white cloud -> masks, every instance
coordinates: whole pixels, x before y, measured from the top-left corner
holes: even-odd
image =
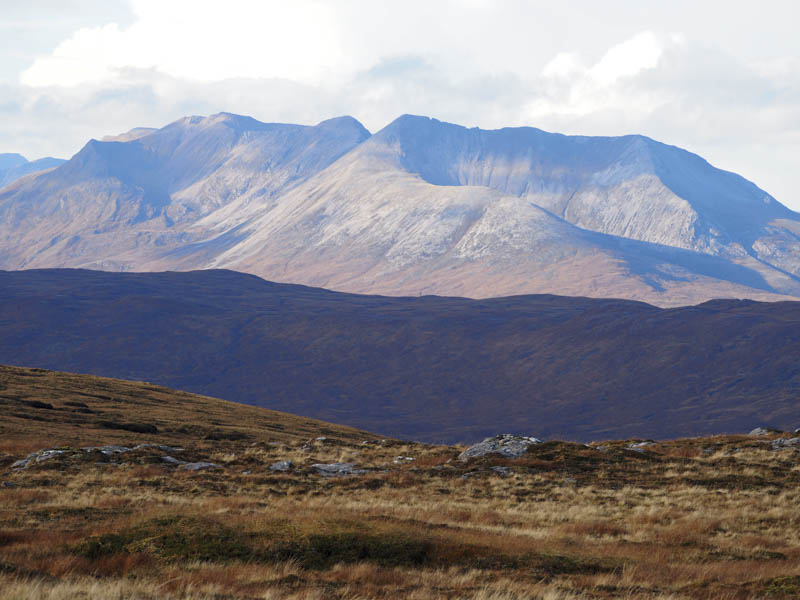
[[[608,49],[594,65],[587,66],[582,58],[575,53],[559,53],[542,70],[541,88],[535,98],[527,104],[525,111],[529,119],[536,122],[546,121],[552,117],[583,117],[594,113],[623,111],[629,119],[649,114],[669,99],[667,94],[656,95],[650,90],[631,84],[631,78],[657,67],[666,47],[680,45],[673,35],[660,40],[652,31],[644,31]]]
[[[236,78],[281,77],[317,83],[347,62],[341,56],[333,5],[309,0],[294,2],[275,1],[255,3],[244,0],[227,0],[223,9],[219,2],[207,0],[133,0],[135,22],[127,28],[120,28],[114,23],[99,27],[81,29],[59,45],[50,56],[40,58],[20,76],[22,84],[39,87],[54,85],[76,85],[116,78],[118,70],[126,68],[155,69],[172,76],[207,81]]]
[[[572,78],[587,70],[580,59],[576,54],[567,52],[561,52],[554,57],[551,61],[547,63],[542,71],[542,75],[547,78],[563,79],[568,78]]]
[[[652,69],[657,65],[662,52],[661,44],[652,31],[646,31],[636,35],[632,38],[610,48],[599,62],[594,65],[590,71],[591,76],[602,84],[607,85],[611,84],[623,77],[630,77],[645,69]]]

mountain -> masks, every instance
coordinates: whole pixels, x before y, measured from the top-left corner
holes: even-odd
[[[360,293],[458,295],[478,298],[512,294],[545,293],[636,299],[664,306],[688,305],[718,297],[774,300],[800,297],[800,216],[740,176],[716,169],[698,156],[641,136],[605,137],[566,136],[523,127],[489,131],[466,128],[423,117],[404,115],[373,136],[351,117],[339,117],[312,127],[260,123],[251,118],[222,113],[207,118],[187,117],[158,130],[140,128],[102,142],[92,141],[62,167],[0,190],[0,268],[69,267],[144,271],[230,268],[270,279]]]
[[[314,127],[261,123],[250,118],[223,113],[206,118],[188,117],[160,129],[123,136],[127,141],[91,141],[62,167],[31,180],[21,181],[0,191],[0,264],[14,269],[45,265],[76,265],[115,270],[137,269],[166,251],[185,248],[191,241],[208,235],[208,230],[194,227],[199,219],[220,208],[237,212],[234,218],[244,218],[254,204],[262,209],[275,203],[280,193],[302,182],[362,141],[369,133],[352,118],[331,119]],[[235,228],[226,232],[228,239],[236,240]],[[172,258],[177,268],[181,258]]]
[[[19,154],[13,153],[11,154],[0,154],[0,188],[10,184],[26,175],[54,168],[66,162],[65,160],[50,157],[29,161]]]
[[[800,388],[800,303],[721,300],[668,310],[633,301],[537,295],[480,300],[430,296],[410,298],[353,295],[294,285],[270,283],[251,275],[219,270],[179,273],[113,273],[79,270],[30,270],[0,273],[0,362],[139,380],[348,425],[390,436],[428,441],[473,441],[500,431],[581,440],[638,437],[660,438],[747,431],[762,423],[785,429],[798,427],[796,402]]]
[[[644,159],[632,151],[644,144],[644,138],[591,138],[562,136],[524,127],[490,132],[451,125],[421,117],[401,117],[315,177],[284,196],[279,207],[246,224],[239,232],[245,238],[212,261],[210,266],[237,269],[280,281],[291,281],[363,293],[415,294],[420,293],[453,294],[477,297],[536,292],[634,298],[662,304],[687,304],[715,297],[776,298],[767,292],[800,295],[799,277],[743,251],[737,241],[719,252],[715,241],[692,236],[699,227],[687,202],[656,187],[652,176],[639,176]],[[800,217],[776,202],[768,205],[748,201],[748,211],[766,213],[762,220],[773,222],[779,217],[800,227]],[[704,183],[709,190],[715,178],[724,182],[732,178],[741,184],[740,194],[756,194],[754,184],[706,165]],[[642,177],[651,183],[633,192],[601,194],[589,181],[637,187]],[[625,226],[593,228],[585,215],[606,210],[610,224],[627,219]],[[783,261],[800,265],[799,243],[787,243]],[[733,223],[722,207],[706,221]],[[572,211],[564,203],[571,198],[570,204],[587,206],[593,197],[596,206]],[[674,148],[686,162],[702,159]],[[566,208],[557,214],[559,197]]]
[[[21,155],[17,153],[0,153],[0,171],[4,171],[8,169],[13,168],[28,162],[26,158]]]
[[[482,186],[525,199],[583,229],[712,254],[743,255],[764,233],[763,228],[781,219],[796,219],[798,215],[740,176],[714,168],[699,156],[642,136],[604,137],[565,136],[525,127],[488,131],[466,128],[423,117],[405,115],[375,136],[372,142],[380,145],[382,152],[391,153],[397,165],[437,186]]]

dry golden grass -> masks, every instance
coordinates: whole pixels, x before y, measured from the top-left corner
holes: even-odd
[[[0,452],[0,598],[5,599],[346,599],[380,598],[513,600],[530,599],[567,600],[608,598],[691,599],[800,598],[800,451],[770,451],[766,437],[729,436],[661,442],[640,453],[625,449],[631,441],[603,443],[604,450],[559,441],[537,445],[521,459],[486,458],[465,464],[455,459],[460,448],[397,442],[318,422],[143,385],[67,375],[4,370],[0,393],[18,416],[3,420]],[[193,472],[160,463],[161,450],[148,448],[109,459],[73,448],[108,443],[165,443],[185,448],[174,456],[216,462],[220,469]],[[326,478],[313,471],[312,463],[351,461],[370,472],[359,476]],[[64,445],[65,455],[19,471],[9,466],[31,450]],[[156,424],[158,434],[141,434],[94,426],[112,414],[118,421]],[[91,414],[88,422],[67,422],[61,409],[79,393]],[[269,471],[271,463],[290,458],[296,465],[288,474]],[[24,405],[31,397],[55,406],[51,409]],[[493,465],[510,468],[507,478],[490,470]]]

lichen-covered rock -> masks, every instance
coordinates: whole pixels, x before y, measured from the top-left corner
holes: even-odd
[[[644,453],[646,448],[655,444],[651,441],[642,441],[644,442],[633,443],[627,446],[626,449],[640,453]]]
[[[91,447],[85,447],[81,448],[84,452],[88,452],[97,451],[101,453],[106,456],[112,456],[116,454],[120,454],[130,452],[131,448],[123,446],[113,445],[105,445],[107,446]]]
[[[392,462],[395,464],[400,464],[412,462],[416,459],[415,458],[410,456],[398,456],[394,458]]]
[[[158,444],[146,443],[144,444],[140,444],[132,448],[118,445],[93,446],[80,448],[82,451],[87,452],[97,451],[106,456],[112,456],[138,450],[157,449],[164,452],[179,452],[184,450],[181,448]]]
[[[516,458],[523,455],[531,445],[542,443],[542,440],[534,437],[522,436],[510,434],[503,434],[488,438],[470,447],[459,455],[459,459],[463,461],[478,457],[494,454],[509,458]]]
[[[187,470],[194,471],[222,468],[220,466],[214,463],[206,462],[193,462],[191,463],[186,463],[182,465],[182,468]]]
[[[13,463],[11,467],[15,469],[23,469],[27,468],[33,464],[41,463],[64,455],[66,451],[57,449],[43,449],[29,454],[28,456]]]
[[[755,436],[769,435],[769,434],[778,432],[776,430],[771,428],[765,427],[758,427],[750,431],[748,435]]]
[[[145,444],[140,444],[134,447],[133,450],[148,449],[157,449],[164,452],[180,452],[185,450],[179,447],[174,447],[166,445],[161,444],[143,443]]]
[[[312,465],[312,468],[316,470],[318,474],[326,477],[337,476],[343,476],[364,474],[368,472],[366,469],[356,469],[354,463],[331,463],[329,464],[317,463]]]
[[[779,438],[771,441],[770,445],[772,449],[777,450],[791,448],[800,448],[800,437],[795,437],[793,438]]]
[[[283,461],[279,461],[274,463],[269,466],[269,471],[280,472],[287,472],[293,468],[293,462],[290,460]]]

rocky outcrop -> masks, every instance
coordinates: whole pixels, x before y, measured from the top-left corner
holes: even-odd
[[[770,442],[770,445],[773,450],[777,450],[786,449],[796,448],[800,449],[800,437],[789,438],[785,438],[781,437]]]
[[[56,449],[43,449],[32,453],[22,459],[18,460],[10,466],[14,469],[25,469],[33,465],[45,462],[62,456],[66,454],[66,450]]]
[[[625,448],[631,451],[643,453],[647,450],[644,450],[650,446],[656,445],[651,441],[644,441],[630,444]]]
[[[18,470],[27,469],[33,466],[56,460],[82,463],[91,462],[95,463],[120,465],[126,463],[119,460],[123,458],[127,461],[142,462],[152,462],[154,451],[174,453],[183,452],[183,448],[160,444],[144,443],[131,447],[119,445],[90,446],[78,448],[63,447],[42,449],[14,462],[11,467]],[[159,457],[160,462],[172,465],[180,465],[187,469],[189,464],[202,465],[213,463],[192,463],[166,455]],[[199,470],[195,468],[191,470]]]
[[[138,450],[149,449],[157,449],[164,452],[178,452],[184,450],[181,448],[173,447],[161,444],[151,444],[140,444],[133,447],[129,447],[117,445],[110,445],[91,447],[85,447],[81,448],[82,451],[87,452],[97,451],[106,456],[112,456]]]
[[[498,475],[502,477],[506,477],[511,474],[511,470],[509,467],[501,466],[492,466],[491,471]]]
[[[214,463],[201,461],[197,462],[185,463],[181,465],[181,468],[191,471],[196,471],[212,469],[218,469],[222,467]]]
[[[511,434],[503,434],[484,439],[483,441],[470,447],[459,455],[459,459],[463,461],[488,455],[497,455],[508,458],[516,458],[525,454],[531,445],[542,443],[540,439],[533,437],[520,436]]]
[[[345,476],[367,474],[368,470],[355,468],[355,463],[331,463],[327,464],[321,463],[312,464],[311,466],[317,473],[325,477]]]
[[[772,428],[766,427],[757,427],[749,432],[748,435],[753,436],[760,436],[767,435],[775,433],[778,433],[778,430]]]
[[[294,466],[292,460],[283,460],[285,461],[280,461],[273,463],[269,466],[269,470],[275,472],[287,472],[291,470]]]

